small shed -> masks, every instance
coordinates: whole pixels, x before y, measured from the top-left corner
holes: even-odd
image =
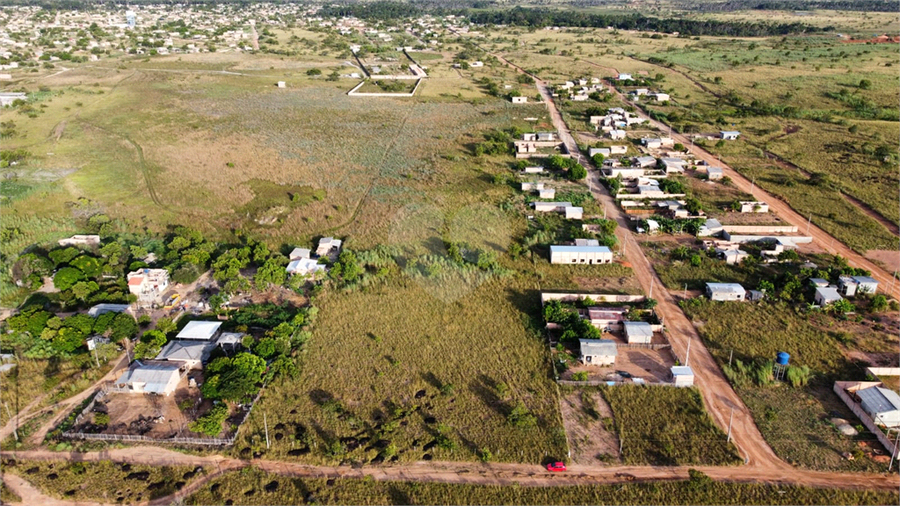
[[[740,132],[738,131],[720,131],[720,138],[724,140],[736,140],[740,136]]]
[[[671,369],[671,373],[673,384],[678,387],[689,387],[693,385],[694,381],[694,374],[690,366],[673,366]]]
[[[810,282],[812,286],[817,287],[827,287],[829,284],[828,280],[821,278],[810,278]]]
[[[581,220],[583,217],[583,207],[570,206],[565,208],[565,218],[570,219]]]
[[[543,188],[538,190],[537,189],[539,198],[553,199],[555,196],[555,189],[551,188]]]
[[[822,307],[823,307],[843,299],[835,287],[828,286],[824,287],[816,287],[814,297],[814,303]]]
[[[707,170],[708,180],[720,180],[724,177],[724,173],[722,167],[708,167]]]
[[[181,378],[180,368],[179,364],[157,363],[150,363],[144,364],[139,361],[135,362],[115,383],[115,387],[126,389],[135,393],[148,393],[168,395],[175,390]]]
[[[278,81],[277,83],[277,87],[280,88],[286,88],[286,82],[284,81]]]
[[[617,347],[615,341],[604,339],[597,340],[585,339],[579,339],[582,362],[587,365],[601,366],[614,365],[617,354]]]
[[[866,276],[841,276],[838,281],[838,287],[841,294],[848,297],[852,297],[859,293],[864,293],[873,294],[877,291],[878,281],[873,278]]]
[[[882,426],[890,428],[895,428],[900,427],[900,395],[892,390],[882,387],[874,386],[864,389],[858,390],[856,393],[860,400],[861,406],[866,413],[870,415],[875,423]]]
[[[289,256],[289,260],[293,261],[299,259],[310,258],[311,254],[311,250],[306,248],[302,248],[296,247],[290,252]]]
[[[527,103],[527,97],[525,96],[515,96],[511,97],[511,102],[515,104],[520,104]]]
[[[186,339],[210,341],[217,337],[219,332],[219,328],[222,324],[221,322],[205,321],[191,321],[177,334],[176,339]]]
[[[653,333],[652,326],[646,322],[637,322],[627,321],[623,323],[626,340],[628,344],[651,344]]]
[[[706,293],[709,298],[714,301],[745,301],[746,291],[740,284],[734,283],[706,283]]]

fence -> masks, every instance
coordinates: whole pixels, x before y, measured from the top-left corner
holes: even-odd
[[[564,302],[576,302],[584,298],[589,298],[598,302],[639,302],[645,300],[645,296],[641,295],[600,294],[590,293],[557,293],[541,292],[541,301],[542,305],[551,300],[558,300]]]
[[[561,385],[574,386],[616,386],[628,384],[651,386],[676,386],[675,383],[665,382],[649,382],[637,383],[621,381],[601,380],[574,381],[572,380],[557,380],[557,383]]]
[[[880,382],[835,382],[833,390],[841,399],[862,422],[867,429],[876,436],[878,440],[889,452],[893,452],[895,443],[890,440],[874,422],[872,418],[867,414],[857,402],[849,396],[845,389],[857,387],[862,388],[880,385]]]
[[[393,93],[363,92],[361,93],[356,91],[369,81],[364,80],[348,92],[349,96],[378,97],[413,97],[422,83],[423,78],[419,78],[412,91],[408,93]]]
[[[236,439],[238,429],[245,423],[253,408],[260,398],[265,388],[264,384],[251,403],[240,422],[235,427],[235,433],[229,438],[196,438],[188,437],[154,438],[141,435],[119,434],[102,434],[65,431],[61,436],[72,439],[136,442],[143,442],[169,444],[178,444],[212,446],[232,446]],[[86,413],[90,412],[97,400],[103,397],[110,391],[123,391],[138,395],[133,391],[112,386],[108,384],[104,384],[93,400],[78,416],[74,425],[78,424]]]

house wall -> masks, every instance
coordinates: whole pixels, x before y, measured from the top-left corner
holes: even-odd
[[[587,365],[599,366],[612,365],[615,363],[615,356],[597,355],[587,355],[583,357],[582,361]]]
[[[795,233],[798,231],[798,227],[794,226],[770,225],[762,225],[758,226],[752,225],[723,225],[723,229],[731,233],[750,234],[758,234]]]
[[[857,382],[835,382],[833,390],[841,399],[862,422],[871,433],[875,435],[884,448],[890,452],[894,451],[896,445],[881,430],[874,422],[870,416],[861,408],[861,406],[850,397],[844,389],[857,384]],[[876,385],[881,384],[876,382],[867,382],[861,384],[867,384]]]
[[[541,292],[541,301],[542,305],[551,300],[558,300],[564,302],[575,302],[581,299],[588,298],[602,302],[639,302],[645,300],[645,296],[641,295],[600,294],[596,293],[587,293],[569,292],[555,293]]]
[[[597,252],[599,253],[551,253],[551,264],[582,264],[587,265],[611,263],[613,259],[613,254],[611,253]]]

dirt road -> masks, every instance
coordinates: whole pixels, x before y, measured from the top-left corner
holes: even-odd
[[[711,165],[722,167],[725,175],[731,179],[737,188],[746,193],[752,194],[755,199],[769,204],[770,210],[792,225],[797,226],[800,233],[812,236],[815,243],[829,253],[842,256],[850,265],[870,271],[873,277],[879,281],[879,291],[888,294],[893,298],[900,299],[900,282],[892,282],[892,275],[883,268],[864,257],[809,221],[809,216],[802,216],[787,203],[757,186],[712,154],[692,143],[691,139],[682,134],[672,131],[671,136],[676,143],[680,143],[687,147],[696,158],[705,161]],[[669,126],[650,118],[637,104],[633,104],[639,116],[646,119],[647,123],[663,131],[670,131]],[[606,82],[612,92],[627,102],[627,98]]]
[[[495,485],[512,485],[542,487],[584,484],[614,484],[632,482],[688,479],[688,467],[619,466],[612,467],[580,465],[572,465],[566,473],[553,474],[536,465],[499,463],[427,462],[384,466],[316,466],[298,463],[261,460],[242,460],[216,456],[193,456],[156,447],[134,447],[100,452],[80,453],[61,453],[44,450],[21,452],[2,452],[1,457],[37,461],[61,460],[90,462],[107,461],[155,466],[172,465],[204,466],[209,474],[190,484],[176,495],[155,500],[154,504],[167,504],[196,490],[203,484],[219,474],[253,465],[268,472],[284,476],[310,478],[371,478],[381,481],[403,481]],[[788,473],[777,470],[741,467],[694,467],[717,481],[740,483],[758,483],[867,490],[896,490],[900,485],[900,477],[886,475],[838,473],[798,470]],[[11,489],[17,491],[17,484],[10,480]]]

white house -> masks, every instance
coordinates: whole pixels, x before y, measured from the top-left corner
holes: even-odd
[[[567,219],[579,220],[583,219],[583,207],[571,206],[570,207],[566,207],[564,211],[566,220]]]
[[[724,140],[735,140],[740,136],[740,132],[738,131],[720,131],[720,138]]]
[[[326,266],[322,264],[319,264],[317,260],[308,258],[300,258],[291,261],[286,268],[287,273],[293,275],[313,275],[327,271],[326,270]]]
[[[646,322],[625,321],[623,323],[626,340],[628,344],[651,344],[653,333],[652,326]]]
[[[540,166],[534,166],[530,167],[525,167],[523,171],[524,173],[529,174],[535,174],[542,173],[544,172],[544,168]]]
[[[511,97],[511,102],[515,104],[520,104],[527,103],[527,97],[525,96],[515,96]]]
[[[587,318],[592,325],[602,330],[610,330],[619,328],[624,320],[628,309],[623,307],[610,308],[604,307],[589,307],[587,310]]]
[[[724,175],[723,169],[720,167],[707,167],[707,175],[709,180],[719,180],[723,179]]]
[[[626,154],[627,152],[628,147],[624,145],[613,145],[609,147],[611,155],[617,155]]]
[[[693,385],[694,381],[694,374],[692,370],[689,366],[671,366],[671,374],[674,385],[678,387],[689,387]]]
[[[605,157],[609,157],[611,154],[611,150],[608,148],[590,148],[589,151],[589,157],[593,157],[598,154],[599,154]]]
[[[750,257],[749,253],[739,249],[717,249],[716,252],[718,257],[725,260],[726,264],[731,265],[737,264],[741,263],[744,259]]]
[[[533,207],[536,212],[565,212],[565,208],[566,209],[573,206],[570,202],[533,202]]]
[[[222,324],[221,322],[207,321],[191,321],[176,335],[176,339],[186,339],[208,341],[215,339],[219,333],[219,329]]]
[[[613,253],[607,246],[588,246],[566,245],[550,245],[550,259],[552,264],[598,264],[611,263],[613,259]]]
[[[101,240],[99,235],[74,235],[68,238],[58,240],[59,246],[96,246],[100,244]]]
[[[634,158],[633,164],[639,167],[646,168],[655,167],[657,164],[657,159],[652,156],[642,156]]]
[[[815,289],[814,302],[819,306],[823,307],[843,299],[835,287],[828,286],[824,287],[816,287]]]
[[[745,300],[746,292],[744,288],[739,284],[735,283],[706,283],[706,293],[709,298],[714,301],[741,301]]]
[[[660,160],[665,170],[666,174],[680,173],[684,173],[684,166],[686,161],[680,158],[675,158],[667,157]]]
[[[859,390],[855,394],[859,397],[862,409],[871,416],[876,425],[892,428],[900,427],[900,395],[896,392],[887,388],[875,386]]]
[[[617,77],[617,80],[622,81],[633,80],[633,78],[631,74],[624,73],[620,73]]]
[[[284,81],[278,81],[277,83],[277,87],[280,88],[286,88],[286,82]]]
[[[521,190],[524,191],[539,190],[543,190],[546,184],[542,182],[521,182]]]
[[[169,395],[175,390],[181,378],[180,364],[150,363],[144,364],[136,360],[129,369],[115,382],[115,386],[136,393],[150,393],[164,395]]]
[[[553,199],[555,196],[555,189],[551,188],[543,188],[539,190],[537,190],[538,192],[539,198],[546,199]]]
[[[290,252],[289,256],[289,260],[293,261],[299,259],[310,258],[311,254],[311,250],[306,248],[302,248],[296,247]]]
[[[838,282],[838,288],[840,293],[847,297],[852,297],[859,293],[875,294],[878,286],[878,281],[873,278],[866,276],[840,276]]]
[[[335,250],[339,252],[342,245],[342,241],[340,239],[336,239],[332,237],[324,237],[319,240],[318,246],[316,251],[316,255],[320,257],[329,255]]]
[[[136,295],[139,300],[146,302],[157,302],[167,289],[169,284],[169,278],[168,271],[164,269],[152,269],[146,268],[126,274],[130,293]]]
[[[655,94],[650,94],[649,96],[654,98],[658,102],[666,102],[670,100],[670,98],[669,94],[663,93],[653,93]]]
[[[674,139],[669,137],[655,138],[651,138],[647,137],[641,139],[641,143],[649,149],[659,149],[665,147],[674,147]]]
[[[17,100],[21,100],[26,101],[27,99],[26,93],[20,92],[4,92],[0,94],[0,107],[5,107],[10,106]]]
[[[614,365],[617,354],[617,347],[615,341],[604,339],[595,340],[585,339],[580,339],[579,341],[581,356],[581,360],[585,365],[601,366]]]
[[[625,139],[627,134],[625,130],[621,130],[616,129],[608,131],[608,136],[613,140],[620,140]]]

